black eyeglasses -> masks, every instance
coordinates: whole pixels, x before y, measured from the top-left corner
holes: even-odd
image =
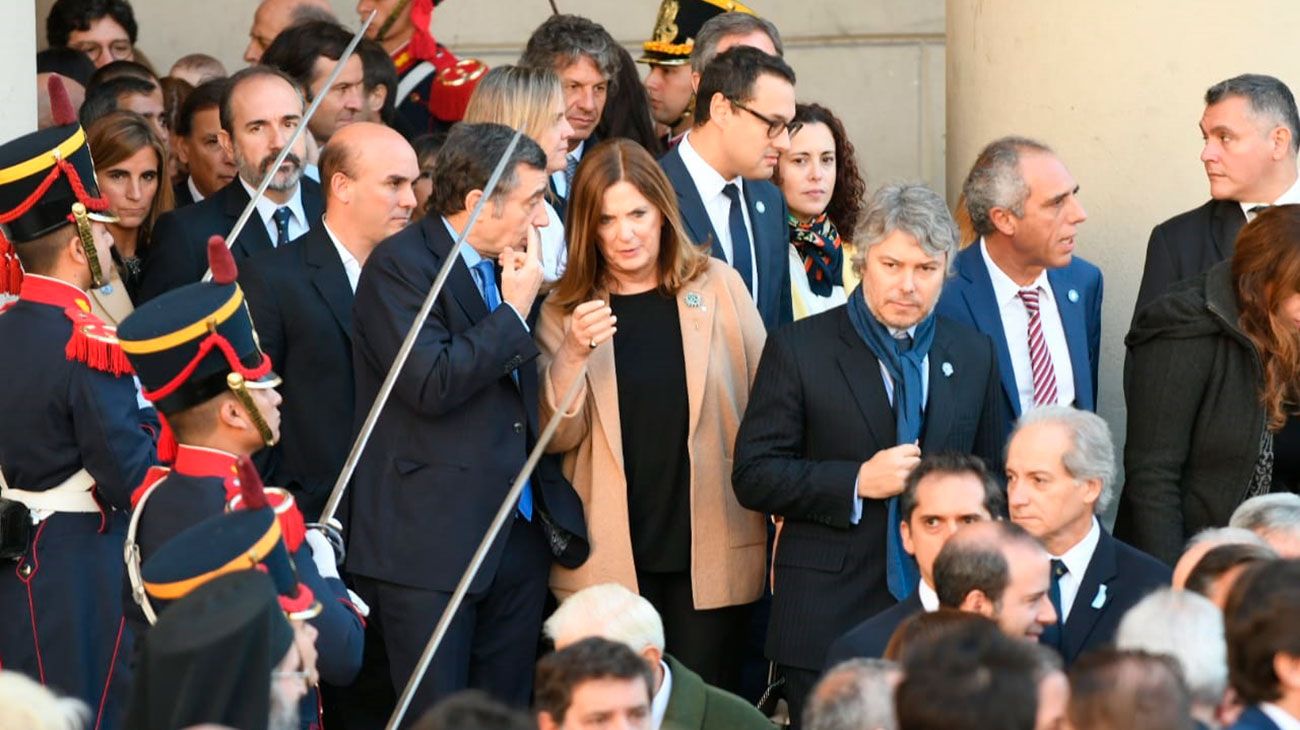
[[[728,99],[732,105],[745,111],[764,123],[768,126],[767,134],[770,139],[776,139],[784,129],[791,137],[803,126],[803,122],[787,122],[783,120],[770,118],[750,108],[744,104],[733,99]]]

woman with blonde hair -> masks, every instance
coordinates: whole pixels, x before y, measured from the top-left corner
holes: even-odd
[[[1260,212],[1238,235],[1232,259],[1181,285],[1139,311],[1126,340],[1128,355],[1125,383],[1128,412],[1124,486],[1115,528],[1116,536],[1173,565],[1188,538],[1206,528],[1227,525],[1235,508],[1248,498],[1272,492],[1300,492],[1300,205],[1277,205]]]
[[[114,239],[113,257],[116,271],[131,298],[135,296],[144,263],[152,244],[151,235],[153,227],[159,216],[173,208],[173,195],[169,172],[168,151],[144,118],[130,111],[117,111],[109,114],[94,122],[88,131],[88,140],[95,163],[101,194],[108,198],[111,212],[119,218],[118,222],[107,224]]]
[[[583,501],[591,545],[591,557],[578,569],[554,568],[551,587],[562,597],[594,584],[617,582],[647,598],[663,618],[668,650],[708,682],[735,691],[750,604],[763,592],[766,532],[762,515],[740,506],[731,486],[731,451],[765,339],[763,322],[740,277],[731,267],[693,245],[682,227],[675,192],[650,153],[627,139],[612,139],[587,152],[576,175],[569,205],[568,268],[543,305],[537,328],[542,384],[541,419],[548,420],[577,378],[582,380],[580,395],[564,414],[549,450],[563,454],[563,469]]]
[[[565,115],[564,95],[558,76],[550,69],[506,65],[493,68],[481,79],[471,98],[463,122],[488,122],[506,125],[531,137],[547,153],[547,175],[565,170],[568,141],[574,132]],[[554,283],[564,271],[566,250],[564,222],[550,202],[544,202],[550,223],[539,229],[545,281]]]

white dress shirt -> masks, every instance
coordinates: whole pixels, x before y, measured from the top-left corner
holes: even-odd
[[[1250,210],[1261,205],[1266,206],[1290,204],[1295,204],[1300,203],[1300,177],[1298,177],[1291,187],[1275,200],[1270,203],[1266,202],[1239,202],[1248,223],[1253,220],[1256,214]]]
[[[937,611],[939,607],[939,601],[936,591],[922,578],[918,585],[917,593],[923,608],[926,613]]]
[[[566,178],[566,173],[569,157],[581,161],[585,148],[585,140],[583,140],[573,149],[566,154],[566,169],[561,169],[551,174],[551,181],[556,192],[560,198],[567,200],[569,196],[568,186]]]
[[[661,660],[660,667],[664,673],[664,677],[660,687],[653,697],[651,708],[651,730],[657,730],[661,728],[672,691],[672,675],[667,663]]]
[[[199,190],[196,185],[192,176],[187,176],[186,181],[186,185],[189,191],[194,203],[200,202],[206,198]]]
[[[291,241],[306,233],[309,228],[308,220],[302,202],[302,186],[299,184],[290,200],[282,207],[288,207],[291,213],[288,225],[288,237]],[[278,240],[278,229],[273,216],[276,211],[281,205],[271,200],[264,195],[256,201],[255,212],[267,231],[271,244],[275,246]],[[237,177],[251,199],[256,191],[254,187],[249,185],[242,177]]]
[[[543,275],[545,282],[552,283],[557,282],[564,272],[567,264],[567,245],[563,223],[558,213],[549,202],[543,200],[548,216],[548,224],[538,229],[542,260]]]
[[[1091,528],[1083,539],[1060,556],[1052,556],[1052,558],[1062,560],[1068,572],[1058,579],[1062,611],[1061,622],[1066,623],[1077,596],[1084,576],[1100,539],[1100,527],[1097,519],[1093,516]],[[1094,597],[1085,597],[1091,601]]]
[[[323,219],[322,224],[328,236],[334,245],[341,260],[352,291],[355,293],[362,267],[355,257],[339,240]]]
[[[751,253],[750,258],[753,301],[759,301],[760,284],[757,267],[757,257],[753,246],[754,230],[744,195],[743,179],[739,176],[729,180],[725,179],[694,150],[688,132],[677,148],[682,160],[698,191],[715,234],[728,262],[734,266],[734,245],[731,239],[729,218],[731,207],[730,199],[722,192],[727,184],[734,184],[738,187],[744,224],[749,236]]]
[[[1265,702],[1258,706],[1260,710],[1264,714],[1278,726],[1280,730],[1300,730],[1300,719],[1294,716],[1276,704]]]
[[[1073,405],[1076,394],[1071,358],[1060,315],[1045,269],[1029,287],[1021,287],[999,268],[989,255],[985,241],[980,239],[980,252],[988,269],[999,310],[1017,387],[1021,415],[1034,407],[1034,386],[1028,339],[1029,311],[1017,292],[1024,288],[1035,288],[1039,290],[1039,309],[1042,332],[1052,363],[1057,387],[1058,404]]]

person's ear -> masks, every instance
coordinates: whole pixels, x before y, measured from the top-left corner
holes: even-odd
[[[1292,135],[1291,131],[1287,126],[1279,125],[1273,131],[1271,135],[1271,140],[1273,145],[1272,156],[1274,160],[1281,160],[1285,159],[1289,156],[1292,139]]]
[[[354,181],[341,171],[337,171],[331,175],[329,182],[332,197],[345,204],[351,203],[352,183]]]
[[[217,133],[217,140],[224,153],[229,156],[230,159],[234,159],[233,139],[229,132],[224,129],[220,129]]]
[[[720,92],[715,92],[709,102],[710,116],[710,120],[725,125],[733,113],[733,109],[730,101]]]
[[[541,711],[537,713],[538,730],[559,730],[560,724],[553,718],[549,712],[545,711]]]
[[[967,594],[959,607],[960,610],[978,614],[993,618],[995,614],[995,608],[992,601],[989,601],[986,595],[982,590],[974,589]]]
[[[469,191],[465,196],[464,201],[466,211],[473,211],[483,196],[483,191],[479,189]]]
[[[655,667],[662,661],[663,653],[659,648],[653,645],[648,645],[641,650],[640,654],[647,663]]]
[[[1084,480],[1079,484],[1084,490],[1084,500],[1089,503],[1095,506],[1101,498],[1103,488],[1101,479],[1095,478]]]
[[[1009,237],[1014,236],[1019,222],[1018,218],[1007,208],[998,206],[990,209],[989,214],[990,221],[999,233]]]
[[[186,140],[178,135],[173,130],[171,148],[180,163],[188,168],[189,164],[189,152]]]
[[[65,256],[82,269],[88,270],[90,263],[90,257],[86,251],[82,241],[75,225],[69,229],[68,238],[65,240],[64,249]]]
[[[910,523],[905,520],[900,523],[900,533],[903,549],[910,555],[915,556],[915,548],[911,538]]]
[[[225,397],[219,407],[218,412],[218,420],[224,426],[232,430],[243,431],[257,428],[242,404],[235,397]]]

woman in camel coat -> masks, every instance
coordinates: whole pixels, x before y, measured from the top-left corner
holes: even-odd
[[[675,194],[656,162],[636,144],[616,138],[587,153],[576,176],[569,211],[569,267],[543,307],[537,329],[542,384],[541,419],[548,420],[576,379],[581,389],[562,420],[549,450],[563,454],[564,471],[583,500],[591,545],[591,558],[577,570],[554,568],[551,586],[561,597],[596,583],[617,582],[646,596],[664,619],[668,650],[712,684],[733,687],[750,605],[763,592],[766,532],[762,515],[741,507],[731,487],[732,448],[766,335],[759,314],[737,272],[693,245],[681,227]]]

